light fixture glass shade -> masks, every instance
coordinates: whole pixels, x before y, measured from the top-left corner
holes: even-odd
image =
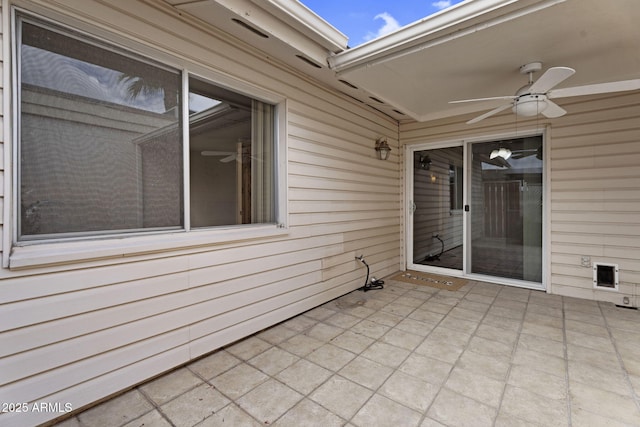
[[[522,116],[529,117],[534,116],[540,113],[546,109],[547,105],[546,98],[542,95],[528,95],[520,98],[514,105],[512,109],[515,114]]]
[[[490,159],[493,159],[497,157],[500,157],[506,160],[510,158],[512,154],[511,150],[507,148],[502,147],[499,149],[495,149],[491,152],[490,157]]]
[[[382,138],[381,138],[376,141],[375,148],[376,151],[379,159],[382,160],[387,160],[389,156],[391,149],[391,148],[388,144],[386,139]]]

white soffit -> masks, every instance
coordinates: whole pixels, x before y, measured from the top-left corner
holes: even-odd
[[[576,74],[563,83],[562,87],[640,78],[640,26],[636,23],[640,15],[640,0],[619,0],[608,2],[599,0],[468,0],[450,9],[417,22],[388,35],[329,58],[330,66],[345,80],[419,121],[425,121],[490,109],[493,103],[448,104],[452,100],[510,95],[527,82],[527,77],[517,72],[521,65],[535,61],[543,62],[543,71],[533,77],[538,77],[549,67],[566,66],[576,69]]]

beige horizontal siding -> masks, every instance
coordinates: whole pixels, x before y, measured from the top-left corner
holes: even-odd
[[[95,25],[121,39],[132,38],[195,70],[211,70],[225,77],[224,83],[245,91],[254,86],[278,99],[286,99],[288,231],[284,236],[224,243],[53,266],[0,271],[0,401],[46,401],[71,402],[76,409],[124,389],[361,286],[367,270],[354,257],[364,254],[373,274],[381,277],[399,270],[401,247],[401,206],[396,123],[254,51],[251,46],[174,13],[163,2],[129,1],[34,1],[85,21],[84,31]],[[27,416],[0,415],[1,425],[38,424],[58,415],[37,413]],[[375,158],[374,140],[385,135],[394,149],[391,160],[383,163]]]

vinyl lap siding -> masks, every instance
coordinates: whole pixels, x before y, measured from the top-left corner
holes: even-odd
[[[59,2],[100,23],[115,22],[123,33],[136,33],[160,44],[162,50],[211,60],[206,65],[287,98],[287,178],[289,231],[282,237],[240,241],[101,260],[0,272],[0,402],[72,402],[74,410],[120,391],[363,285],[366,270],[354,257],[363,253],[375,274],[382,277],[400,269],[400,182],[397,164],[397,125],[274,63],[265,61],[246,44],[187,25],[142,2],[64,2]],[[0,414],[0,425],[35,425],[62,415],[54,413]],[[375,158],[374,140],[384,134],[394,148],[394,158],[384,163]],[[119,5],[131,13],[127,16],[114,9]],[[133,15],[144,16],[146,21],[134,20]]]
[[[623,296],[629,296],[634,307],[640,305],[638,297],[640,273],[640,95],[636,94],[603,97],[597,102],[572,105],[572,114],[566,116],[559,125],[553,127],[551,202],[552,206],[552,292],[560,294],[592,299],[603,300],[621,304]],[[592,269],[581,266],[581,256],[589,256],[591,261],[618,264],[620,269],[620,292],[594,290],[592,284]]]

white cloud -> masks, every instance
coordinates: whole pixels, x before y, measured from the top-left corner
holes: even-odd
[[[374,19],[381,19],[384,21],[384,25],[378,29],[376,33],[369,32],[364,38],[366,42],[367,41],[390,33],[400,28],[400,25],[396,19],[387,12],[383,12],[375,16]]]
[[[449,0],[441,0],[432,3],[432,6],[440,10],[447,8],[451,6],[451,1]]]

